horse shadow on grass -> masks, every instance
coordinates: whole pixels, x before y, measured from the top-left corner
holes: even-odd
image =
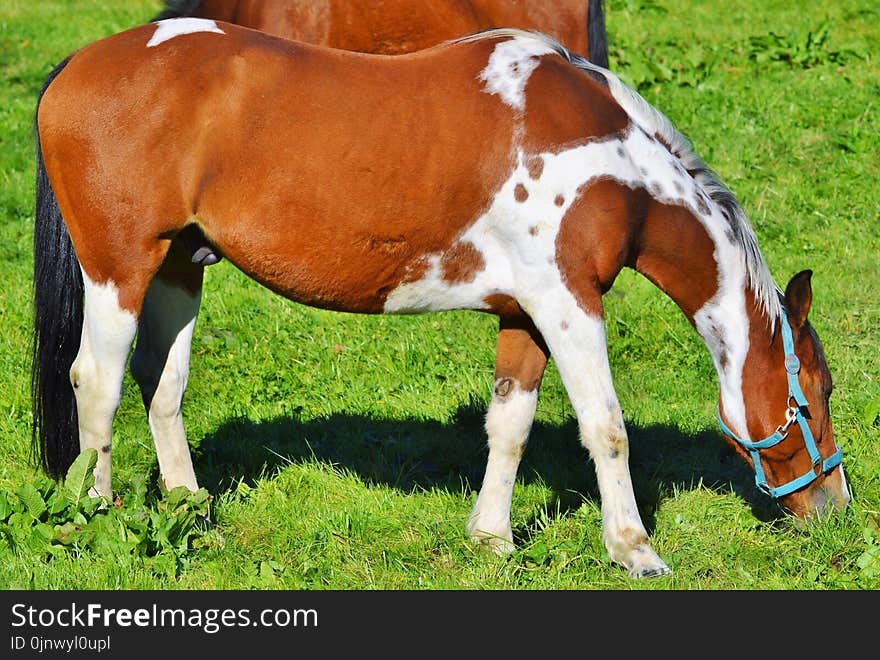
[[[485,408],[474,403],[460,407],[449,422],[376,419],[360,415],[336,414],[323,419],[304,421],[294,416],[258,421],[240,417],[232,419],[204,437],[193,455],[199,482],[215,495],[234,488],[240,480],[251,484],[258,478],[272,474],[290,464],[318,461],[350,472],[369,485],[388,486],[406,493],[437,488],[469,496],[479,489],[486,463]],[[688,434],[673,426],[628,424],[631,473],[638,506],[649,533],[654,529],[655,513],[661,499],[671,492],[696,489],[700,483],[717,491],[736,494],[749,504],[756,518],[768,522],[784,517],[780,506],[755,488],[753,471],[714,431]],[[585,500],[601,502],[595,473],[586,450],[579,444],[576,421],[571,419],[561,426],[535,421],[517,477],[523,483],[538,483],[551,490],[554,501],[549,501],[541,517],[553,517],[578,509]]]

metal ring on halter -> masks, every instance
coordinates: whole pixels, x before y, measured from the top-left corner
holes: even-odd
[[[784,424],[777,426],[775,433],[780,436],[779,441],[784,440],[788,435],[788,430],[797,420],[797,416],[800,409],[796,406],[789,406],[785,412],[786,421]]]

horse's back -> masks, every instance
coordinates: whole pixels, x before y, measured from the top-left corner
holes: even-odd
[[[286,38],[336,48],[370,53],[399,54],[421,50],[464,35],[495,27],[512,27],[537,30],[547,33],[578,53],[587,53],[587,0],[557,0],[553,2],[513,2],[498,0],[429,0],[418,2],[410,0],[388,0],[382,3],[356,2],[349,0],[288,0],[267,2],[263,0],[203,0],[196,12],[199,17],[232,22]]]

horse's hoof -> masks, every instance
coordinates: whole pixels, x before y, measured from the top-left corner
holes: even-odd
[[[648,544],[640,544],[627,552],[624,556],[612,557],[627,569],[628,574],[630,578],[637,579],[656,577],[671,573],[671,570]]]
[[[517,549],[516,548],[515,544],[510,540],[500,537],[493,537],[491,538],[485,538],[480,541],[481,545],[495,554],[500,557],[508,555]]]
[[[512,534],[509,529],[505,533],[499,534],[495,534],[479,529],[469,529],[468,532],[472,541],[478,544],[480,548],[490,551],[499,556],[503,556],[509,554],[514,551],[516,547],[512,540]]]
[[[629,577],[637,579],[657,577],[668,574],[672,572],[664,563],[660,566],[652,567],[643,567],[638,570],[633,570],[629,571]]]

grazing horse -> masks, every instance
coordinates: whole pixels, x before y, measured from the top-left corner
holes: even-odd
[[[511,27],[541,31],[554,37],[572,51],[588,55],[593,63],[606,68],[608,63],[603,0],[420,0],[387,0],[378,3],[338,0],[170,0],[154,20],[182,17],[198,17],[234,23],[286,38],[330,47],[371,53],[396,55],[423,49],[460,36],[495,27]]]
[[[81,449],[98,450],[94,495],[111,496],[111,430],[130,347],[137,336],[130,369],[142,392],[164,485],[198,488],[180,411],[204,275],[179,244],[187,228],[198,228],[224,257],[253,279],[292,301],[331,310],[379,315],[477,309],[499,316],[494,391],[486,419],[489,451],[484,479],[467,527],[470,535],[501,552],[512,548],[510,505],[517,469],[531,428],[545,366],[552,355],[577,418],[581,440],[594,462],[602,504],[603,538],[610,556],[635,577],[657,576],[670,570],[652,548],[637,507],[628,464],[628,440],[607,357],[602,299],[623,267],[635,268],[675,301],[704,341],[713,359],[720,385],[719,417],[728,438],[756,472],[756,484],[800,517],[845,508],[850,499],[829,415],[830,375],[818,337],[807,320],[812,298],[810,270],[794,275],[784,293],[775,285],[744,213],[732,195],[666,118],[613,75],[541,34],[507,29],[490,31],[399,57],[367,55],[281,39],[232,24],[188,17],[144,25],[84,46],[52,71],[37,103],[37,209],[35,243],[34,441],[47,473],[60,477]]]

